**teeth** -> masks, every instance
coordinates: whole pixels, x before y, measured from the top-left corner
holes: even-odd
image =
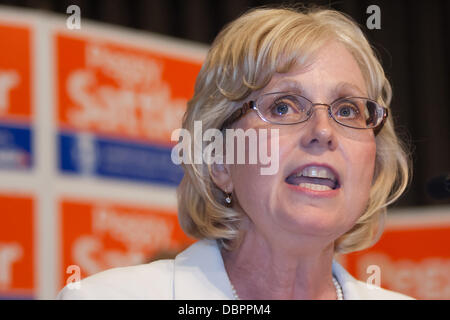
[[[336,178],[332,172],[328,169],[324,167],[309,166],[309,167],[304,168],[303,171],[298,173],[297,176],[303,176],[317,178],[327,178],[331,180],[336,180]]]
[[[332,190],[331,188],[325,185],[321,185],[309,183],[300,183],[299,186],[305,188],[310,189],[316,191],[323,191]]]

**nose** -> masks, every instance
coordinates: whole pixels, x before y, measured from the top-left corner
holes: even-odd
[[[316,104],[312,110],[313,114],[312,114],[310,119],[306,122],[306,126],[300,141],[302,146],[307,149],[322,149],[335,150],[337,146],[337,142],[335,133],[332,122],[334,121],[330,116],[328,106],[324,105]]]

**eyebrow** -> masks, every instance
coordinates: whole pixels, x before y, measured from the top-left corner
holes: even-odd
[[[300,82],[294,80],[288,79],[283,79],[274,85],[274,87],[270,89],[271,92],[275,92],[274,91],[278,92],[287,90],[291,90],[295,92],[302,93],[306,91],[303,87]]]
[[[364,96],[366,95],[363,90],[360,89],[357,85],[347,82],[340,82],[335,88],[333,91],[334,95],[337,96],[341,95],[343,93],[352,95],[355,94],[355,93],[361,95],[359,96]]]
[[[337,97],[343,94],[348,96],[355,95],[364,96],[366,95],[363,90],[356,85],[345,81],[344,82],[340,82],[336,85],[332,91],[332,96]],[[286,79],[280,81],[273,86],[270,90],[270,92],[291,91],[301,94],[305,93],[306,91],[300,82],[290,79]]]

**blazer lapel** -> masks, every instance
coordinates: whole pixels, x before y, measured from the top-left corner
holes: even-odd
[[[224,300],[233,298],[231,284],[225,269],[222,257],[218,246],[216,240],[200,240],[175,257],[174,266],[173,289],[174,299],[179,300]]]
[[[332,270],[333,274],[334,274],[342,288],[344,299],[349,300],[358,300],[363,299],[360,290],[360,285],[358,281],[354,278],[337,262],[333,259]]]

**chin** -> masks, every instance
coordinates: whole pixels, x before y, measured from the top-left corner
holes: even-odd
[[[352,224],[344,219],[343,213],[335,210],[328,210],[321,208],[307,206],[305,207],[299,208],[293,212],[286,213],[277,217],[280,222],[284,225],[284,229],[294,232],[300,235],[318,236],[322,236],[334,238],[351,228]]]

